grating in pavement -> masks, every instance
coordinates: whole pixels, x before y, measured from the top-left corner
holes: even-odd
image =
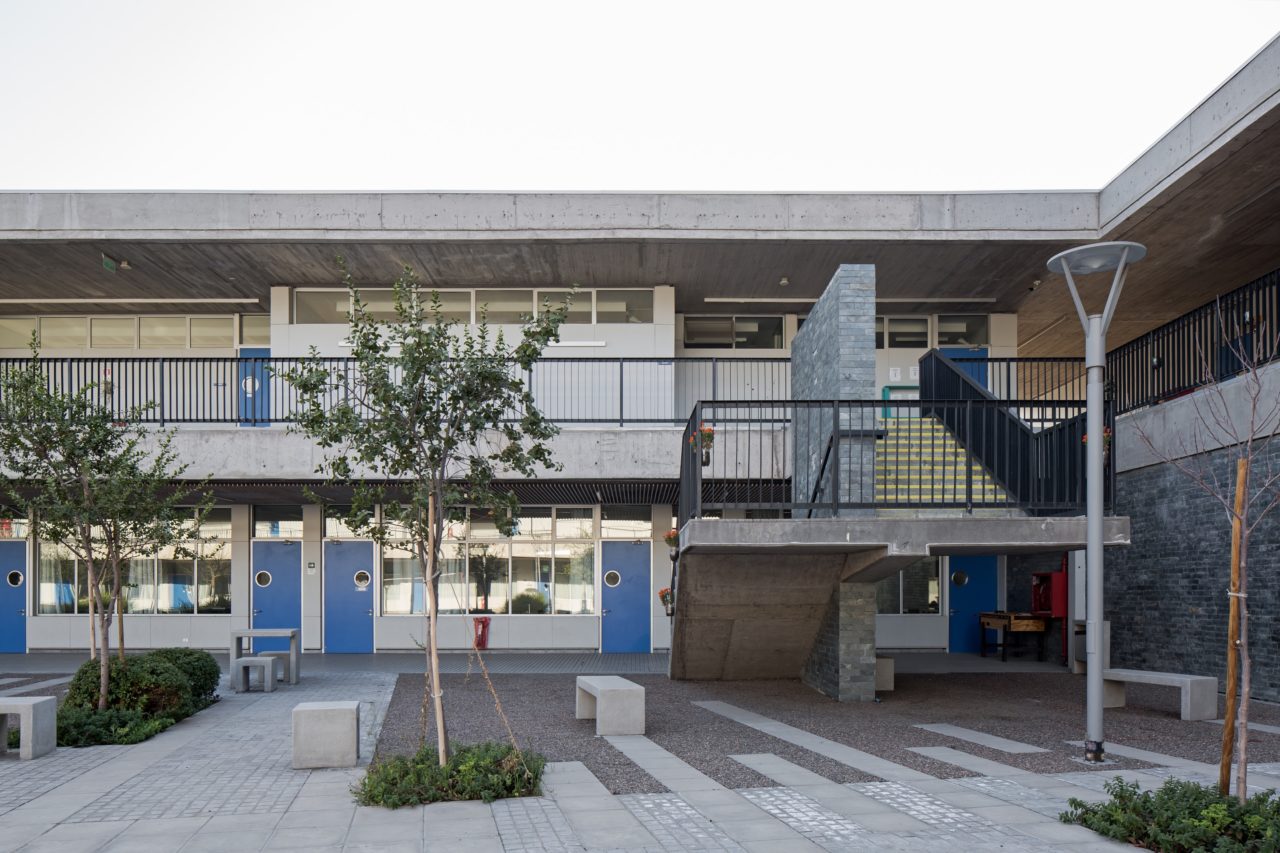
[[[617,797],[635,816],[665,850],[712,851],[731,851],[741,853],[744,849],[730,838],[712,822],[705,818],[676,794],[630,794]]]
[[[534,798],[517,798],[496,800],[491,806],[493,817],[505,851],[555,851],[559,853],[579,853],[585,849],[556,803],[548,798],[538,797]]]

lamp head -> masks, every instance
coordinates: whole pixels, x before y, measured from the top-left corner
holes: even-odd
[[[1090,244],[1069,249],[1054,256],[1047,262],[1047,268],[1052,272],[1062,274],[1069,270],[1072,275],[1083,275],[1114,270],[1120,265],[1123,259],[1127,266],[1144,259],[1147,249],[1140,243],[1121,241]]]

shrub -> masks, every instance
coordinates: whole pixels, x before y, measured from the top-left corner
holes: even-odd
[[[528,590],[518,594],[512,598],[510,608],[511,614],[541,614],[547,612],[547,598],[537,590]]]
[[[20,745],[20,730],[16,727],[11,726],[8,731],[7,738],[7,745],[8,749],[18,749]]]
[[[109,689],[107,704],[109,709],[138,711],[152,717],[167,717],[178,721],[194,711],[191,683],[185,674],[172,664],[162,658],[143,655],[126,657],[123,661],[113,656],[109,662]],[[78,669],[70,684],[65,702],[66,707],[88,710],[97,710],[99,694],[99,662],[89,659]]]
[[[147,653],[147,657],[159,658],[172,664],[186,676],[190,682],[193,701],[193,711],[210,705],[216,699],[216,692],[221,676],[220,668],[213,656],[206,651],[187,648],[174,647],[157,649]]]
[[[1059,817],[1064,822],[1081,824],[1107,837],[1149,849],[1179,853],[1183,851],[1212,851],[1219,853],[1280,850],[1280,799],[1271,790],[1250,797],[1242,806],[1235,797],[1221,797],[1217,789],[1182,780],[1170,779],[1156,791],[1141,792],[1136,784],[1116,778],[1105,786],[1112,799],[1095,805],[1074,798],[1069,801],[1071,809]]]
[[[59,710],[57,720],[57,742],[59,746],[72,747],[83,747],[106,744],[134,744],[150,738],[174,724],[174,719],[167,717],[149,717],[141,711],[121,709],[109,709],[105,711],[88,710],[81,708],[65,706]]]
[[[435,747],[425,747],[412,757],[397,756],[374,764],[354,791],[360,805],[378,805],[393,808],[450,800],[482,800],[487,803],[500,798],[538,795],[540,779],[546,759],[538,754],[516,750],[510,743],[487,742],[469,746],[457,747],[445,767],[440,767]]]

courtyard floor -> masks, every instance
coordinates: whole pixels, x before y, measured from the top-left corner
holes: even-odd
[[[1104,781],[1118,774],[1152,788],[1168,777],[1215,780],[1218,725],[1177,720],[1175,691],[1130,689],[1130,707],[1107,711],[1107,744],[1117,763],[1094,770],[1075,760],[1082,750],[1066,742],[1080,736],[1082,678],[1051,669],[930,673],[940,667],[919,659],[899,668],[896,689],[876,704],[837,704],[794,682],[687,683],[667,681],[661,656],[491,654],[486,657],[498,695],[519,739],[550,758],[542,797],[483,803],[450,803],[393,811],[355,806],[348,790],[364,770],[294,771],[289,764],[290,711],[300,701],[360,699],[363,762],[373,754],[411,751],[417,747],[421,656],[306,657],[300,684],[269,693],[228,694],[215,705],[141,745],[58,751],[37,761],[0,760],[0,851],[370,850],[374,851],[979,850],[1097,850],[1125,848],[1056,818],[1070,797],[1099,799]],[[647,735],[597,738],[590,722],[573,719],[573,676],[579,672],[619,671],[646,687]],[[448,659],[445,692],[455,739],[505,738],[483,679],[462,654]],[[28,655],[19,667],[0,656],[0,692],[56,693],[80,656]],[[1260,788],[1280,786],[1280,707],[1254,703],[1251,778]]]

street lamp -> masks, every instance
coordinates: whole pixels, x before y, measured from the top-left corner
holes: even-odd
[[[1085,363],[1087,371],[1086,435],[1095,439],[1086,444],[1087,546],[1086,555],[1086,707],[1087,739],[1084,744],[1086,761],[1100,762],[1104,759],[1103,737],[1103,538],[1104,404],[1103,393],[1106,352],[1105,337],[1120,296],[1128,266],[1143,259],[1146,254],[1145,246],[1132,242],[1103,242],[1073,248],[1053,256],[1047,263],[1048,271],[1065,276],[1085,334]],[[1113,271],[1114,277],[1102,314],[1086,314],[1073,276]]]

